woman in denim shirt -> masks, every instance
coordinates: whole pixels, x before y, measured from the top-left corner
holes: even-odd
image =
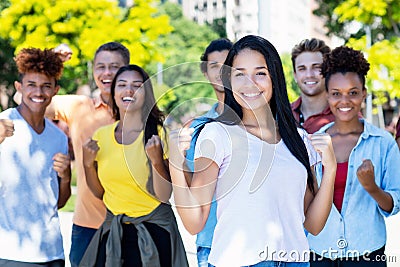
[[[399,210],[400,186],[400,170],[397,166],[400,162],[400,153],[395,141],[389,133],[370,124],[358,116],[367,94],[365,83],[365,77],[369,69],[369,64],[361,52],[343,46],[335,49],[329,54],[325,56],[321,72],[325,79],[330,108],[335,116],[335,121],[321,128],[319,133],[327,133],[331,136],[337,162],[337,170],[335,183],[334,202],[327,222],[321,233],[315,236],[309,233],[308,238],[311,250],[314,252],[311,258],[311,266],[386,266],[384,251],[386,242],[386,234],[385,217],[396,214]],[[322,166],[317,172],[318,183],[321,182]]]

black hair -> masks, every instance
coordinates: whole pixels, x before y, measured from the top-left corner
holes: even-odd
[[[150,138],[154,135],[159,135],[158,128],[161,127],[166,134],[166,132],[163,126],[164,116],[163,112],[159,109],[156,103],[153,90],[152,84],[148,74],[144,69],[137,65],[130,65],[122,66],[117,72],[112,82],[111,87],[111,101],[110,106],[113,112],[113,117],[117,120],[121,120],[121,115],[115,101],[115,89],[117,78],[123,73],[127,71],[134,71],[140,74],[143,80],[144,98],[144,103],[142,109],[142,120],[144,127],[143,145],[145,145]],[[154,194],[151,163],[150,160],[148,162],[150,173],[147,185],[147,190],[154,195]],[[165,146],[168,144],[164,144]]]
[[[363,89],[365,89],[365,77],[370,69],[370,65],[366,59],[361,51],[355,50],[349,47],[345,46],[340,46],[331,51],[332,52],[324,56],[324,60],[321,69],[321,73],[325,80],[325,86],[328,91],[328,84],[330,79],[332,75],[336,73],[340,73],[344,74],[348,72],[353,72],[357,74],[363,86]]]
[[[121,120],[119,109],[116,104],[114,96],[115,96],[115,89],[116,83],[118,76],[127,71],[133,71],[138,72],[141,76],[143,80],[143,88],[145,93],[145,97],[144,104],[142,110],[142,121],[145,126],[144,142],[146,143],[153,135],[158,135],[158,126],[163,126],[164,115],[158,107],[155,100],[152,84],[146,71],[142,68],[140,66],[131,64],[121,67],[117,72],[112,82],[111,87],[111,101],[110,105],[113,112],[114,120]]]
[[[229,39],[225,38],[220,38],[215,40],[211,41],[200,58],[202,62],[201,62],[200,66],[202,73],[206,73],[207,71],[207,67],[208,55],[213,52],[217,51],[220,52],[224,50],[230,50],[230,49],[233,45],[233,44]]]
[[[96,50],[94,58],[101,52],[104,51],[116,52],[120,54],[121,55],[124,62],[124,65],[128,65],[130,61],[130,53],[128,49],[125,46],[118,42],[109,42],[102,45]]]
[[[307,184],[310,190],[314,193],[313,175],[311,171],[307,149],[298,131],[288,98],[286,84],[281,60],[278,53],[273,45],[269,41],[259,36],[249,35],[242,38],[233,45],[228,54],[222,70],[222,79],[225,90],[225,105],[230,108],[225,108],[224,111],[216,120],[229,124],[239,124],[243,116],[242,108],[235,99],[231,87],[231,69],[234,59],[242,50],[247,49],[253,50],[259,52],[264,56],[272,83],[273,91],[269,105],[274,118],[277,121],[279,132],[284,142],[292,154],[303,164],[307,171]]]

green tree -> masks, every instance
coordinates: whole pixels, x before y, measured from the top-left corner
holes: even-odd
[[[294,79],[293,72],[293,68],[291,58],[291,54],[289,53],[285,53],[281,55],[281,58],[282,62],[286,83],[289,100],[291,102],[295,101],[298,98],[300,94],[300,90],[296,83]]]
[[[62,93],[70,93],[77,89],[78,85],[90,83],[91,75],[90,63],[97,47],[103,43],[110,41],[119,41],[128,47],[132,55],[130,62],[144,66],[153,61],[163,61],[164,57],[158,48],[156,42],[160,35],[167,34],[172,30],[168,16],[157,14],[156,1],[150,0],[135,0],[132,8],[122,8],[118,6],[118,1],[100,0],[95,1],[89,0],[74,1],[70,0],[27,0],[23,1],[17,0],[10,0],[10,5],[3,6],[0,15],[0,36],[13,46],[17,52],[24,47],[52,48],[61,43],[67,43],[73,51],[73,56],[71,60],[66,62],[66,66],[61,84],[65,91]]]
[[[366,0],[317,0],[318,8],[313,12],[318,16],[323,17],[326,21],[325,25],[328,30],[328,34],[340,37],[347,41],[351,38],[360,38],[366,34],[365,29],[367,28],[359,26],[368,25],[371,31],[371,39],[372,43],[386,39],[390,39],[393,37],[400,37],[400,1],[396,0],[376,0],[372,1]]]
[[[189,110],[193,108],[193,102],[189,103],[192,99],[201,98],[216,99],[212,88],[207,82],[200,70],[200,57],[211,40],[220,37],[207,25],[202,26],[184,17],[180,5],[167,2],[159,6],[160,14],[169,15],[174,30],[167,35],[162,36],[158,41],[158,46],[166,59],[162,67],[162,71],[163,83],[167,86],[162,86],[162,88],[169,93],[159,99],[159,103],[167,113],[175,109],[178,105],[185,106],[180,112],[190,112]],[[153,63],[148,69],[151,73],[158,73],[157,63]],[[157,93],[162,96],[162,91]],[[184,105],[185,101],[188,104]]]
[[[224,17],[225,18],[220,18],[214,19],[212,23],[210,24],[209,25],[213,31],[214,31],[222,38],[227,37],[226,26],[226,18]]]
[[[16,67],[13,60],[14,50],[9,41],[0,37],[0,112],[4,108],[14,105],[13,104],[12,98],[8,96],[12,93],[12,85],[13,81],[17,78]],[[0,1],[0,11],[10,6],[10,2],[8,0]]]
[[[381,103],[387,101],[386,96],[396,97],[400,97],[400,67],[398,63],[400,56],[400,1],[396,0],[377,0],[373,1],[363,0],[346,0],[336,1],[330,0],[326,1],[318,0],[319,8],[314,11],[315,14],[325,17],[329,34],[333,34],[344,38],[349,46],[361,50],[365,52],[371,65],[371,69],[368,75],[367,80],[368,86],[377,97],[375,103]]]

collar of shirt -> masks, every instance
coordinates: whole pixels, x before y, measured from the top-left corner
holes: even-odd
[[[112,116],[113,112],[110,106],[104,102],[100,95],[98,96],[96,96],[92,98],[93,100],[94,105],[95,109],[98,109],[102,107],[106,109],[107,109],[107,110]]]
[[[373,251],[382,247],[386,242],[386,228],[383,218],[398,213],[400,200],[400,179],[396,178],[400,176],[400,170],[397,163],[400,162],[400,153],[393,137],[386,131],[370,124],[363,119],[359,119],[364,123],[364,130],[355,146],[352,150],[349,157],[347,179],[342,209],[340,213],[334,205],[332,208],[328,220],[323,230],[318,236],[308,235],[308,239],[310,244],[310,248],[318,254],[322,255],[323,251],[330,250],[334,251],[336,255],[325,255],[323,256],[331,258],[340,257],[346,257],[350,251],[356,250],[362,255],[367,251]],[[390,213],[383,210],[379,207],[374,199],[370,197],[358,180],[357,170],[365,158],[371,160],[374,166],[375,181],[380,188],[391,195],[394,206]],[[316,168],[316,175],[318,183],[321,184],[322,174],[322,165],[318,164]],[[322,127],[317,133],[323,133],[333,126],[333,122]]]
[[[292,111],[293,111],[300,115],[301,113],[301,112],[300,108],[302,103],[302,99],[300,96],[298,99],[291,104]],[[331,113],[331,111],[329,105],[326,106],[326,107],[320,114],[326,115]],[[316,113],[315,115],[317,115]]]
[[[93,97],[93,102],[95,106],[95,108],[99,108],[98,107],[103,105],[104,106],[108,107],[108,106],[103,100],[100,95],[98,96]]]
[[[361,135],[362,139],[366,139],[370,136],[383,136],[383,135],[382,131],[378,128],[369,123],[368,123],[364,120],[366,119],[360,118],[360,120],[363,124],[364,125],[364,129]],[[325,133],[328,129],[334,125],[334,122],[330,122],[321,128],[318,132],[319,133]]]

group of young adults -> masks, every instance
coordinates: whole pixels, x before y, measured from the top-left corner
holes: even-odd
[[[314,38],[301,41],[292,50],[293,73],[301,92],[298,101],[289,102],[284,74],[279,54],[269,41],[259,36],[248,35],[233,43],[226,39],[212,40],[201,57],[201,70],[214,89],[217,100],[209,112],[180,129],[172,130],[164,128],[164,114],[157,106],[149,76],[142,67],[130,64],[130,53],[121,43],[112,42],[101,45],[94,55],[93,76],[101,95],[95,99],[79,95],[57,95],[64,60],[56,50],[31,48],[21,50],[15,59],[20,73],[15,86],[21,97],[20,105],[0,113],[0,266],[64,266],[64,256],[57,209],[65,204],[70,195],[71,171],[67,138],[49,119],[67,122],[74,152],[78,189],[73,223],[70,257],[71,266],[188,266],[186,254],[170,201],[171,196],[185,228],[192,234],[196,234],[198,266],[387,266],[384,257],[386,240],[385,217],[396,214],[399,210],[400,192],[400,170],[395,166],[400,160],[400,153],[393,136],[363,120],[361,110],[367,92],[365,81],[369,65],[361,52],[345,46],[330,49],[323,41]]]

